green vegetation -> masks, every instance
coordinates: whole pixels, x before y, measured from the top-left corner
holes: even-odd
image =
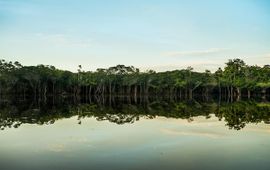
[[[88,71],[83,71],[80,65],[76,74],[69,71],[59,70],[52,66],[39,65],[37,66],[23,66],[18,62],[8,62],[4,60],[0,60],[0,95],[6,94],[13,95],[33,96],[36,98],[42,98],[51,95],[71,95],[76,96],[107,95],[129,95],[135,97],[145,95],[163,95],[176,97],[191,98],[195,95],[201,95],[206,97],[212,94],[216,94],[230,99],[237,98],[244,96],[264,95],[269,94],[270,88],[270,66],[266,65],[263,67],[246,65],[242,60],[238,59],[228,60],[224,69],[219,68],[214,74],[207,70],[203,73],[195,72],[191,67],[179,70],[163,72],[156,72],[151,70],[146,72],[142,72],[132,66],[119,65],[105,69],[98,69],[94,72]]]
[[[189,122],[192,122],[195,117],[202,116],[208,119],[213,116],[225,122],[226,125],[231,129],[239,130],[245,127],[246,124],[251,123],[258,123],[263,122],[269,124],[270,122],[270,107],[269,103],[263,102],[258,102],[253,100],[245,101],[241,101],[229,103],[225,102],[206,101],[186,100],[175,100],[160,98],[140,98],[138,102],[127,99],[129,97],[108,97],[102,100],[98,97],[92,97],[92,102],[75,102],[67,98],[57,98],[53,104],[53,99],[47,100],[47,102],[41,101],[24,100],[19,101],[17,98],[14,103],[9,100],[5,100],[5,102],[0,103],[0,129],[13,128],[17,128],[24,123],[31,124],[45,125],[52,124],[56,121],[62,119],[69,118],[74,116],[78,116],[78,124],[82,124],[84,118],[92,117],[99,121],[109,121],[118,124],[133,123],[143,118],[153,119],[153,118],[162,116],[162,117],[178,119],[185,119]]]

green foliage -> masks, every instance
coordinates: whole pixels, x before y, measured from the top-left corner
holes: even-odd
[[[212,94],[219,92],[220,96],[224,93],[234,96],[235,94],[240,93],[243,88],[254,93],[259,93],[263,90],[270,88],[270,66],[267,65],[263,67],[246,65],[245,62],[239,59],[228,60],[224,69],[219,68],[216,72],[212,73],[208,70],[202,73],[196,72],[190,67],[180,70],[161,72],[156,72],[152,70],[141,72],[136,68],[132,66],[119,65],[106,69],[100,68],[93,72],[89,71],[83,71],[82,65],[78,65],[78,73],[56,69],[55,67],[46,65],[30,66],[23,66],[18,62],[9,62],[4,60],[0,60],[0,94],[20,94],[37,96],[58,95],[70,94],[73,95],[103,95],[107,94],[134,95],[144,95],[148,94],[163,95],[173,95],[177,96],[183,94],[186,96],[191,96],[195,94],[205,95]]]

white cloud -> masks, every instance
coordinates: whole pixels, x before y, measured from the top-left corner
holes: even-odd
[[[173,64],[167,64],[157,65],[149,66],[143,65],[145,66],[139,66],[140,70],[145,71],[151,69],[159,72],[162,71],[166,71],[177,70],[184,69],[190,66],[194,68],[196,72],[197,71],[203,72],[207,69],[208,69],[212,71],[216,70],[219,66],[220,68],[222,64],[221,65],[219,61],[202,60],[194,61],[193,60],[191,61],[180,62]]]
[[[266,54],[265,53],[264,58],[265,58],[269,59],[270,57],[270,53]]]
[[[72,47],[70,46],[77,47],[90,47],[92,44],[92,40],[88,39],[79,39],[68,35],[62,34],[47,34],[39,33],[34,35],[42,41],[44,41],[48,43],[51,43],[58,46],[67,46]]]
[[[183,51],[169,52],[165,55],[169,56],[184,57],[191,56],[205,56],[215,54],[217,54],[225,51],[229,49],[223,48],[212,48],[210,49],[203,50],[189,51]]]

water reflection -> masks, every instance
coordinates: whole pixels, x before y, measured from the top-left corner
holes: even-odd
[[[110,96],[103,98],[93,96],[90,98],[79,99],[69,98],[58,98],[52,97],[45,100],[41,100],[35,101],[31,100],[9,99],[1,100],[0,105],[0,126],[2,131],[8,128],[18,128],[24,123],[42,125],[51,124],[60,119],[69,118],[73,116],[78,116],[78,124],[83,123],[83,118],[92,117],[99,121],[107,121],[121,125],[122,124],[138,122],[142,117],[152,119],[162,116],[162,117],[179,119],[185,119],[189,122],[192,122],[194,117],[203,116],[208,119],[214,114],[220,121],[224,121],[226,126],[231,129],[239,130],[245,127],[246,124],[263,122],[269,125],[270,121],[270,104],[266,101],[257,101],[253,100],[243,101],[238,101],[231,103],[224,101],[209,100],[205,101],[199,99],[183,100],[169,98],[149,97],[134,98],[117,96]]]

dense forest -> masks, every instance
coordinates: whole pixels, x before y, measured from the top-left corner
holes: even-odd
[[[244,61],[240,59],[232,59],[227,62],[224,69],[220,68],[212,74],[208,69],[203,72],[195,72],[191,66],[185,69],[162,72],[156,72],[152,70],[144,72],[140,72],[140,70],[132,66],[119,65],[105,69],[101,68],[94,71],[84,71],[80,64],[76,73],[57,69],[53,66],[44,65],[30,66],[24,66],[17,62],[13,62],[0,60],[0,95],[14,95],[31,96],[37,98],[42,98],[53,95],[59,95],[63,96],[68,95],[76,96],[107,95],[129,95],[135,97],[146,95],[162,95],[186,98],[191,98],[195,95],[199,95],[206,96],[215,94],[215,95],[233,99],[243,96],[250,98],[252,96],[264,96],[270,94],[270,65],[266,65],[262,67],[256,65],[252,66],[246,65]]]

